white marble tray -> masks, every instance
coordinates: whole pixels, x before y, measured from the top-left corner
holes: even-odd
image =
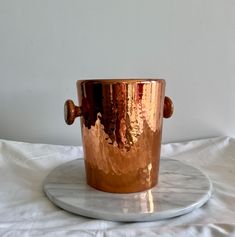
[[[128,194],[120,194],[108,193],[96,190],[86,184],[85,177],[84,164],[83,159],[77,159],[61,165],[52,171],[47,177],[44,182],[44,190],[49,199],[56,205],[67,211],[84,216],[93,218],[127,222],[138,221],[150,221],[164,219],[178,216],[190,212],[206,203],[210,197],[212,192],[212,185],[208,177],[196,168],[176,160],[168,159],[161,159],[160,166],[160,173],[158,186],[143,192]]]

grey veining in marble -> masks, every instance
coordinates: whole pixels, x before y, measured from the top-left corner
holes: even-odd
[[[77,159],[66,163],[56,168],[48,175],[44,182],[44,190],[49,199],[56,205],[70,212],[84,216],[100,219],[119,221],[150,221],[163,219],[178,216],[190,212],[206,203],[210,197],[212,192],[212,186],[208,177],[196,168],[176,160],[168,159],[161,159],[160,166],[160,173],[158,186],[144,192],[128,194],[120,194],[108,193],[96,190],[86,184],[85,176],[84,163],[82,159]]]

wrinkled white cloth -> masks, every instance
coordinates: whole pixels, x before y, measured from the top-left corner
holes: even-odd
[[[62,163],[78,158],[82,158],[82,147],[62,146],[24,143],[4,140],[0,140],[0,236],[114,236],[159,236],[163,237],[176,236],[184,237],[197,236],[235,236],[235,139],[227,137],[220,137],[208,139],[162,145],[162,159],[173,158],[185,162],[201,169],[211,178],[213,185],[213,194],[210,200],[202,207],[188,214],[178,217],[159,221],[139,223],[125,223],[91,219],[69,213],[53,205],[47,198],[43,192],[42,187],[42,183],[47,174],[55,167]]]

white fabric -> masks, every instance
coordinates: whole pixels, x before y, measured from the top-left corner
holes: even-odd
[[[46,175],[55,167],[62,163],[73,159],[82,157],[82,147],[61,146],[40,144],[32,144],[12,141],[0,140],[0,236],[149,236],[159,236],[163,237],[174,236],[235,236],[235,139],[226,137],[217,138],[193,141],[182,143],[167,144],[162,146],[162,155],[164,159],[171,158],[177,159],[188,163],[200,168],[209,175],[213,183],[214,188],[212,197],[206,205],[186,215],[166,220],[142,223],[123,223],[91,219],[71,214],[56,207],[46,198],[42,190],[42,183]]]

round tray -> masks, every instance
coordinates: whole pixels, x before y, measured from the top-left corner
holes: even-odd
[[[63,164],[56,168],[46,177],[43,187],[48,198],[56,205],[67,211],[84,216],[93,218],[109,220],[130,222],[135,221],[151,221],[169,218],[185,214],[190,212],[206,203],[210,197],[212,192],[212,185],[210,180],[203,172],[196,168],[176,160],[168,159],[163,158],[160,162],[159,182],[157,186],[147,191],[137,193],[123,194],[110,193],[99,191],[87,185],[86,183],[84,163],[83,159],[77,159]]]

